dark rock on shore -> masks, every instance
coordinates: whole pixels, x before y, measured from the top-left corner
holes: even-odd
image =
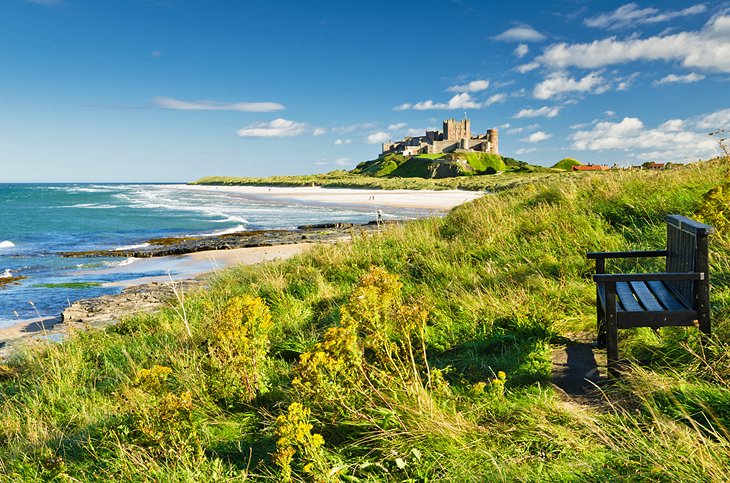
[[[313,225],[304,225],[295,230],[254,230],[215,236],[201,237],[160,238],[148,240],[149,246],[128,250],[108,250],[73,252],[65,252],[60,255],[67,257],[127,257],[142,258],[172,255],[178,255],[210,250],[223,250],[239,248],[256,247],[309,242],[313,243],[338,239],[353,233],[376,230],[379,225],[375,220],[365,224],[360,225],[349,223],[333,223]]]
[[[118,321],[121,317],[144,312],[151,312],[175,300],[177,294],[185,294],[205,284],[204,279],[199,277],[195,279],[162,283],[156,282],[128,287],[118,294],[76,301],[63,311],[61,315],[61,321],[67,327],[81,324],[96,327],[102,327]]]

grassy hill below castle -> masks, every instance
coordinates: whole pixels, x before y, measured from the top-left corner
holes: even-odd
[[[484,191],[494,191],[512,187],[539,178],[554,176],[560,171],[533,165],[515,159],[487,153],[459,153],[410,156],[392,154],[373,160],[360,163],[352,171],[338,170],[323,174],[292,176],[277,176],[261,178],[247,177],[211,176],[196,180],[191,184],[216,185],[285,186],[318,186],[334,188],[416,189],[458,189]],[[499,173],[499,176],[490,176]]]
[[[594,267],[584,253],[599,250],[653,249],[665,245],[665,214],[676,213],[709,221],[728,219],[727,166],[714,160],[660,172],[632,171],[541,178],[455,208],[447,217],[421,220],[388,228],[372,236],[354,236],[350,243],[323,246],[291,260],[231,269],[219,274],[207,290],[185,296],[160,313],[123,317],[122,322],[107,329],[73,332],[64,343],[29,346],[0,369],[0,481],[726,481],[730,460],[730,238],[724,226],[710,241],[711,308],[714,338],[702,346],[693,328],[633,329],[621,331],[621,355],[629,361],[624,379],[576,399],[551,385],[551,353],[574,340],[592,340],[595,323],[595,287],[590,277]]]

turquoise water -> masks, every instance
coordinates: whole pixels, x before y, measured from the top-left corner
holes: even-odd
[[[22,319],[59,315],[65,306],[79,299],[120,292],[121,287],[87,286],[75,288],[52,287],[46,285],[74,282],[101,284],[146,276],[166,275],[166,272],[152,270],[142,273],[134,268],[136,260],[115,258],[65,258],[59,256],[59,252],[122,248],[141,244],[147,239],[164,236],[208,235],[255,229],[292,228],[304,224],[335,222],[367,222],[374,219],[373,209],[330,205],[262,201],[238,194],[181,190],[172,185],[128,184],[0,184],[0,277],[19,276],[27,277],[17,284],[0,287],[0,327]],[[389,208],[384,216],[395,218],[411,218],[425,215],[425,211]],[[117,266],[130,268],[111,272],[103,269]]]

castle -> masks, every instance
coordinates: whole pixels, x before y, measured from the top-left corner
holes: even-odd
[[[381,157],[389,154],[396,153],[408,156],[420,154],[431,154],[455,152],[471,152],[475,151],[498,154],[498,129],[487,129],[486,134],[471,136],[470,120],[466,119],[458,121],[452,118],[443,121],[443,131],[426,131],[425,136],[407,137],[399,141],[383,143]]]

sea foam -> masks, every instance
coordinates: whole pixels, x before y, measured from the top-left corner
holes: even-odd
[[[124,246],[120,246],[113,249],[115,251],[121,251],[130,250],[149,247],[151,245],[148,243],[142,243],[140,244],[128,245]]]
[[[246,227],[243,225],[238,225],[231,228],[218,231],[210,233],[206,233],[198,235],[197,236],[203,237],[218,236],[236,233],[246,231]]]
[[[14,242],[8,241],[7,240],[5,241],[0,242],[0,249],[5,248],[11,248],[15,246]]]

